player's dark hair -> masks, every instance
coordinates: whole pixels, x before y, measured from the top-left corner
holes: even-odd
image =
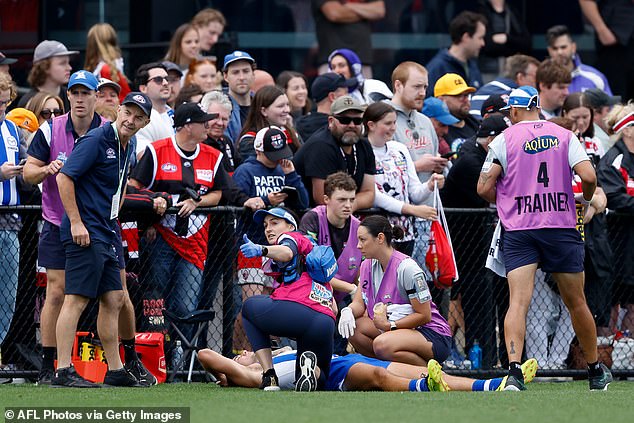
[[[386,217],[378,215],[372,215],[363,220],[360,225],[366,228],[369,233],[374,237],[377,237],[380,232],[384,234],[387,244],[391,246],[393,240],[403,239],[405,233],[403,228],[397,225],[392,225]]]

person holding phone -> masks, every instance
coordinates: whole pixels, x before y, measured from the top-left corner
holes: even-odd
[[[394,243],[396,249],[406,254],[411,255],[413,251],[415,234],[414,227],[414,217],[430,220],[436,220],[437,216],[436,208],[421,203],[429,198],[437,183],[440,189],[444,183],[444,175],[434,173],[424,184],[418,179],[414,163],[405,145],[392,140],[396,129],[396,110],[389,104],[382,102],[378,102],[368,106],[363,116],[363,121],[368,139],[373,149],[376,165],[374,206],[385,210],[391,214],[389,219],[392,224],[402,226],[405,230],[404,238]]]

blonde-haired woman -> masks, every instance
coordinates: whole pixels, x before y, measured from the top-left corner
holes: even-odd
[[[604,155],[599,164],[598,171],[598,180],[607,197],[607,205],[609,209],[630,214],[634,213],[634,105],[631,101],[624,105],[615,105],[606,117],[605,121],[609,129],[608,133],[617,139],[615,145]],[[613,304],[627,310],[620,329],[634,331],[634,225],[630,216],[623,216],[613,223],[618,226],[615,230],[611,231],[614,236],[611,240],[613,246],[619,246],[615,250],[614,263],[622,265],[614,271],[615,281],[612,299]]]
[[[98,78],[106,78],[120,85],[119,98],[121,102],[131,90],[124,72],[124,64],[115,29],[109,23],[100,23],[92,26],[87,34],[86,57],[84,69],[91,71]]]

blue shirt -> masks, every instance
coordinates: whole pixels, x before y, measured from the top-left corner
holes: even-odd
[[[428,72],[428,84],[427,97],[434,97],[434,85],[438,79],[447,73],[455,73],[463,77],[468,86],[478,89],[483,83],[480,71],[477,63],[477,59],[470,59],[467,63],[463,63],[448,53],[448,49],[445,48],[440,50],[425,67]]]
[[[127,179],[128,172],[135,150],[135,137],[132,138],[125,149],[119,143],[111,123],[106,123],[101,127],[91,130],[77,141],[73,150],[61,172],[71,178],[75,183],[75,195],[79,213],[92,241],[98,240],[110,244],[114,244],[116,239],[115,230],[117,219],[110,219],[110,215],[113,196],[117,191],[122,176],[122,191]],[[61,226],[61,239],[64,244],[72,242],[72,238],[68,216],[64,214]]]

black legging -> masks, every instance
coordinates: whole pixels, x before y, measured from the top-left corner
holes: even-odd
[[[242,310],[243,325],[254,351],[270,347],[270,335],[294,338],[297,342],[297,358],[305,351],[311,351],[317,355],[317,364],[321,371],[318,383],[318,389],[323,389],[329,373],[331,357],[333,349],[333,337],[335,326],[335,322],[333,318],[301,304],[290,301],[272,299],[268,296],[258,295],[249,298],[244,302]],[[300,375],[299,364],[299,358],[296,363],[295,372],[296,380]]]

